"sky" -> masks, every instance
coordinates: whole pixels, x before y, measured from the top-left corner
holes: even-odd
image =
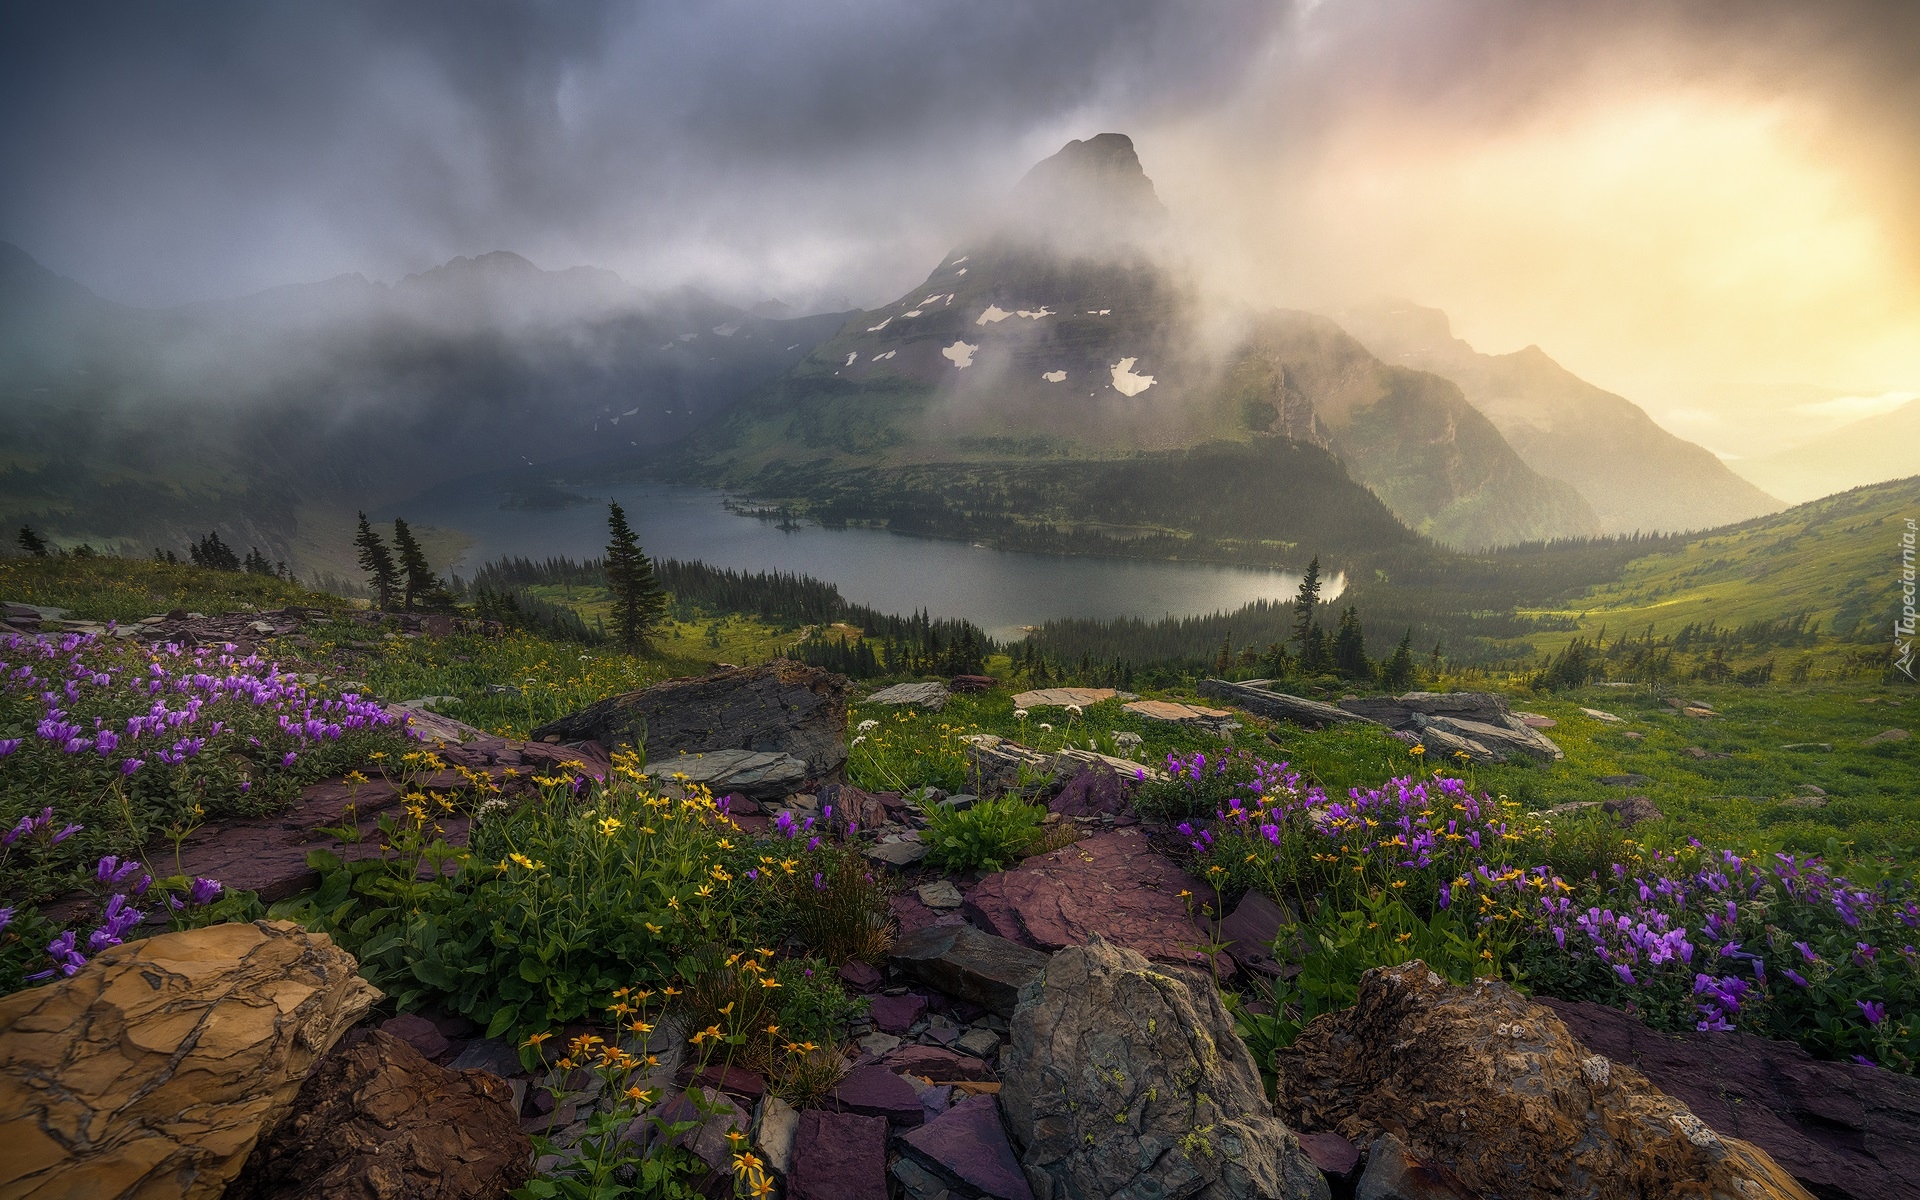
[[[604,265],[643,287],[697,283],[738,302],[774,297],[805,307],[882,304],[912,286],[1032,164],[1076,136],[1128,132],[1209,282],[1226,296],[1312,308],[1391,294],[1448,310],[1458,334],[1491,353],[1537,344],[1581,375],[1639,401],[1670,428],[1728,455],[1752,455],[1920,395],[1920,5],[1908,0],[1659,0],[1173,0],[673,2],[174,2],[8,6],[0,24],[0,236],[113,300],[158,306],[356,272],[388,281],[457,256],[511,248],[543,266]]]

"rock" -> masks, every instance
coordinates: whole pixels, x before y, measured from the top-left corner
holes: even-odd
[[[775,1172],[785,1176],[790,1171],[791,1153],[800,1118],[800,1113],[785,1101],[776,1096],[768,1096],[763,1102],[754,1141],[757,1150]]]
[[[1147,837],[1135,829],[1116,829],[1028,859],[1015,868],[989,875],[967,895],[967,911],[975,923],[999,936],[1047,951],[1084,943],[1095,935],[1159,961],[1205,967],[1209,961],[1199,947],[1212,939],[1195,924],[1182,890],[1197,896],[1211,894],[1170,859],[1151,849]],[[1220,954],[1216,964],[1226,975],[1234,972],[1233,960]]]
[[[1633,1068],[1681,1102],[1720,1136],[1751,1141],[1822,1200],[1920,1200],[1920,1078],[1852,1063],[1816,1060],[1795,1043],[1768,1040],[1741,1032],[1662,1034],[1651,1030],[1626,1013],[1589,1002],[1544,1000],[1583,1046],[1621,1065]]]
[[[436,1059],[448,1050],[450,1044],[431,1021],[414,1014],[401,1014],[382,1022],[380,1026],[381,1031],[405,1041],[426,1059]]]
[[[423,709],[410,708],[404,705],[388,705],[384,710],[423,741],[460,744],[489,737],[485,731],[446,716]]]
[[[1608,786],[1629,787],[1643,786],[1652,782],[1650,778],[1640,774],[1626,773],[1598,777],[1598,782]]]
[[[1545,715],[1519,711],[1515,711],[1510,715],[1526,724],[1529,728],[1540,729],[1549,729],[1557,727],[1557,721]]]
[[[792,1151],[786,1191],[790,1200],[887,1200],[886,1166],[888,1128],[886,1119],[846,1112],[808,1110],[800,1114]]]
[[[1107,755],[1095,751],[1066,747],[1055,753],[1048,762],[1048,770],[1056,779],[1067,779],[1088,769],[1113,771],[1124,781],[1138,782],[1150,779],[1165,779],[1165,771],[1126,759]]]
[[[531,1142],[520,1130],[509,1085],[486,1071],[453,1072],[432,1064],[409,1042],[382,1029],[325,1055],[300,1088],[293,1114],[256,1147],[240,1178],[225,1193],[227,1200],[388,1200],[396,1197],[449,1200],[500,1196],[526,1182],[531,1174]]]
[[[1247,892],[1230,916],[1221,922],[1218,936],[1227,943],[1226,951],[1241,967],[1272,977],[1281,975],[1281,965],[1273,958],[1272,949],[1283,927],[1294,924],[1292,915],[1256,888]]]
[[[963,897],[957,886],[949,880],[942,879],[916,887],[915,892],[921,902],[931,909],[941,910],[957,908],[963,903]]]
[[[955,1049],[981,1059],[991,1059],[1000,1046],[1000,1036],[988,1029],[972,1029],[959,1037],[952,1043]]]
[[[1369,719],[1334,706],[1240,683],[1216,679],[1205,679],[1200,682],[1197,690],[1203,695],[1231,704],[1248,712],[1271,719],[1284,720],[1311,728],[1322,728],[1345,723],[1365,722]]]
[[[1349,1140],[1336,1133],[1297,1133],[1297,1138],[1308,1159],[1332,1181],[1343,1181],[1356,1173],[1360,1158],[1359,1149]]]
[[[1447,716],[1427,716],[1415,713],[1414,724],[1422,733],[1438,729],[1478,743],[1502,754],[1523,754],[1542,762],[1564,760],[1565,754],[1550,738],[1519,721],[1519,728]]]
[[[938,807],[954,811],[964,811],[971,808],[979,802],[979,797],[969,793],[956,793],[938,801]]]
[[[890,1034],[904,1035],[926,1012],[928,1003],[927,996],[909,993],[897,996],[876,996],[870,1003],[869,1013],[875,1025],[881,1030]]]
[[[1606,711],[1582,707],[1581,712],[1593,719],[1606,723],[1623,723],[1623,718]]]
[[[1415,731],[1395,731],[1395,737],[1408,737],[1421,746],[1438,761],[1463,757],[1477,763],[1502,763],[1509,757],[1505,751],[1495,749],[1478,741],[1434,724],[1429,724]]]
[[[897,868],[903,868],[919,862],[927,856],[929,848],[926,844],[917,840],[902,839],[889,842],[884,841],[867,848],[866,857]]]
[[[1047,956],[1010,940],[989,934],[964,924],[948,926],[932,926],[898,936],[891,950],[891,960],[916,978],[950,995],[979,1005],[1005,1016],[1013,1015],[1020,989],[1045,968]]]
[[[1053,757],[991,734],[975,734],[966,737],[967,776],[981,795],[990,797],[1022,789],[1029,781],[1028,776],[1042,777],[1051,774]]]
[[[1641,795],[1606,800],[1601,806],[1603,810],[1616,816],[1622,828],[1631,828],[1643,822],[1665,820],[1664,815],[1649,797]]]
[[[904,1135],[900,1140],[903,1152],[935,1172],[992,1200],[1032,1200],[1032,1193],[1001,1122],[996,1098],[989,1095],[967,1097],[923,1126]]]
[[[702,783],[715,795],[734,791],[755,799],[771,799],[787,795],[809,777],[809,767],[803,759],[785,753],[742,750],[720,750],[672,757],[648,764],[647,775],[660,782]]]
[[[1808,751],[1831,752],[1833,748],[1832,743],[1823,743],[1805,742],[1799,743],[1785,744],[1780,748],[1784,751]]]
[[[685,1082],[706,1087],[737,1097],[756,1102],[767,1093],[766,1078],[759,1073],[739,1066],[729,1066],[713,1063],[695,1073],[690,1073]],[[599,1081],[596,1076],[588,1075],[598,1091]],[[692,1064],[682,1072],[690,1071]]]
[[[922,1045],[904,1045],[886,1056],[883,1063],[888,1069],[897,1073],[916,1075],[937,1084],[965,1081],[974,1082],[992,1081],[993,1073],[987,1064],[976,1058],[939,1047]]]
[[[856,1044],[867,1054],[878,1059],[902,1044],[902,1037],[886,1032],[873,1032],[855,1040]]]
[[[533,731],[534,741],[557,735],[563,742],[591,739],[606,747],[632,746],[642,738],[650,764],[681,754],[736,750],[785,754],[805,761],[809,779],[833,779],[846,761],[846,681],[844,677],[783,659],[758,666],[731,669],[700,677],[674,680],[647,689],[611,697]]]
[[[289,922],[258,921],[175,932],[106,949],[72,977],[0,998],[0,1174],[0,1194],[21,1197],[217,1197],[243,1166],[259,1135],[277,1122],[293,1103],[310,1068],[380,995],[359,976],[357,961],[323,934],[311,934]]]
[[[945,684],[936,682],[894,684],[867,697],[866,703],[889,705],[915,705],[937,712],[944,708],[950,696],[949,688]]]
[[[1684,749],[1683,753],[1696,760],[1727,760],[1734,756],[1730,753],[1709,751],[1702,747],[1695,746]]]
[[[1030,709],[1042,707],[1064,707],[1074,705],[1084,708],[1114,698],[1135,699],[1130,695],[1125,695],[1111,688],[1060,687],[1032,690],[1017,694],[1012,698],[1015,709]]]
[[[689,1150],[717,1174],[726,1174],[732,1164],[732,1143],[726,1134],[733,1132],[746,1133],[751,1124],[751,1117],[730,1098],[715,1089],[702,1087],[699,1091],[705,1106],[705,1112],[683,1093],[671,1095],[653,1111],[634,1120],[622,1134],[624,1139],[646,1145],[660,1135],[652,1117],[668,1124],[695,1122],[695,1127],[672,1137],[671,1144]]]
[[[1056,954],[1040,977],[1024,988],[1012,1024],[1012,1049],[1001,1094],[1013,1139],[1030,1182],[1041,1197],[1162,1196],[1215,1200],[1242,1197],[1328,1198],[1328,1186],[1286,1127],[1271,1115],[1257,1069],[1210,982],[1190,982],[1159,970],[1138,954],[1098,939]]]
[[[994,677],[982,675],[960,675],[952,678],[949,683],[951,690],[957,693],[975,693],[989,690],[998,684]]]
[[[1509,986],[1486,978],[1464,988],[1451,985],[1417,961],[1363,973],[1355,1007],[1317,1017],[1276,1058],[1276,1112],[1297,1129],[1332,1131],[1365,1143],[1392,1131],[1421,1162],[1450,1170],[1471,1190],[1489,1196],[1708,1196],[1732,1200],[1808,1199],[1806,1193],[1762,1152],[1743,1142],[1718,1137],[1678,1101],[1654,1088],[1638,1072],[1587,1052],[1550,1010],[1530,1003]]]
[[[503,1079],[526,1072],[517,1051],[502,1039],[480,1038],[470,1042],[448,1066],[455,1071],[478,1069],[489,1071]]]
[[[1079,770],[1070,777],[1062,788],[1048,802],[1048,811],[1066,816],[1088,816],[1117,815],[1127,809],[1129,784],[1120,774],[1104,765]]]
[[[1424,1163],[1413,1157],[1396,1137],[1389,1133],[1376,1138],[1369,1149],[1366,1168],[1356,1186],[1356,1200],[1480,1200],[1479,1195],[1467,1187],[1447,1168]]]
[[[822,812],[832,809],[831,823],[835,833],[845,835],[850,822],[862,830],[873,830],[887,823],[889,817],[887,805],[883,797],[869,793],[852,785],[840,784],[827,784],[820,789],[816,799]]]
[[[1908,730],[1901,728],[1891,728],[1865,739],[1860,743],[1864,747],[1868,747],[1881,744],[1907,741],[1911,735]]]
[[[1189,723],[1210,725],[1231,717],[1230,711],[1161,700],[1138,700],[1123,705],[1123,710],[1147,719],[1172,723]]]
[[[878,969],[862,960],[850,959],[839,968],[838,977],[855,992],[866,993],[876,990],[882,982],[883,977]]]
[[[890,1174],[901,1183],[905,1196],[913,1200],[950,1200],[950,1189],[945,1180],[912,1158],[902,1156],[895,1159],[889,1168]]]
[[[896,1125],[907,1127],[920,1125],[925,1115],[916,1090],[897,1074],[883,1066],[876,1064],[852,1068],[830,1094],[830,1103],[842,1111],[886,1118]]]

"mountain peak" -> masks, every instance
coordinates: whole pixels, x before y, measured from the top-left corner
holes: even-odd
[[[1139,160],[1132,140],[1122,133],[1102,133],[1088,139],[1071,141],[1055,154],[1035,165],[1012,190],[998,220],[1001,232],[1081,242],[1089,240],[1132,242],[1158,228],[1167,214]]]

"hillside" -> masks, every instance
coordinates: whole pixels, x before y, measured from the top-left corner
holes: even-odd
[[[1920,451],[1920,400],[1912,400],[1894,411],[1856,421],[1787,450],[1764,456],[1735,461],[1733,465],[1741,474],[1778,495],[1796,502],[1827,494],[1836,486],[1853,487],[1899,478],[1914,471]]]
[[[1210,311],[1160,246],[1161,209],[1128,138],[1105,134],[1069,145],[1022,180],[1001,212],[898,301],[855,316],[771,386],[693,442],[697,476],[778,499],[817,506],[824,488],[846,499],[829,475],[850,471],[905,487],[909,468],[943,464],[1019,473],[1042,488],[1062,463],[1227,446],[1258,459],[1275,440],[1331,451],[1358,489],[1371,490],[1408,528],[1452,546],[1471,547],[1594,532],[1595,515],[1575,491],[1530,469],[1450,382],[1383,363],[1326,319],[1299,312]],[[951,507],[936,482],[926,502]]]
[[[1598,585],[1556,611],[1576,618],[1580,634],[1590,637],[1606,626],[1614,637],[1651,630],[1658,637],[1711,622],[1722,630],[1805,617],[1824,634],[1864,647],[1890,648],[1900,601],[1901,540],[1909,522],[1920,510],[1920,475],[1908,479],[1864,487],[1708,533],[1676,549],[1657,552],[1630,562],[1614,582]]]
[[[1534,345],[1506,355],[1483,354],[1452,334],[1447,314],[1403,301],[1383,301],[1335,313],[1341,324],[1384,361],[1438,374],[1458,385],[1466,400],[1487,417],[1528,466],[1546,477],[1573,486],[1591,507],[1602,533],[1663,532],[1706,529],[1778,510],[1780,503],[1703,448],[1665,431],[1634,403],[1576,377]]]
[[[273,290],[237,300],[150,311],[113,304],[45,269],[16,247],[0,246],[0,418],[10,433],[0,451],[0,524],[32,523],[62,541],[131,546],[177,545],[217,524],[232,542],[300,563],[340,518],[455,476],[540,465],[629,459],[683,436],[752,388],[776,377],[841,321],[836,315],[784,321],[756,317],[692,292],[646,294],[600,269],[543,270],[508,252],[459,259],[388,286],[354,276]]]

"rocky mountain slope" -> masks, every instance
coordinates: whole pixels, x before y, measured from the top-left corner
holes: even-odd
[[[1467,548],[1598,531],[1596,516],[1574,489],[1533,471],[1448,380],[1381,362],[1327,319],[1299,312],[1216,311],[1190,286],[1162,242],[1164,214],[1127,137],[1105,134],[1070,145],[1032,170],[1000,211],[914,289],[891,304],[855,316],[784,376],[694,443],[708,478],[775,494],[801,476],[807,500],[837,471],[880,472],[897,483],[906,469],[948,463],[956,476],[983,463],[1044,479],[1064,463],[1224,446],[1257,459],[1280,440],[1332,453],[1359,490],[1371,490],[1410,530]],[[1276,478],[1274,503],[1283,500],[1288,481]]]
[[[16,247],[0,245],[0,419],[10,431],[0,458],[0,522],[30,521],[66,539],[175,545],[217,523],[236,544],[258,543],[272,558],[298,558],[316,514],[350,514],[459,475],[534,465],[633,457],[685,435],[751,388],[777,376],[841,322],[837,315],[784,321],[759,318],[691,291],[649,295],[596,268],[547,271],[505,251],[458,260],[387,286],[352,275],[229,301],[152,310],[115,305],[44,268]]]
[[[1336,312],[1335,319],[1384,361],[1438,375],[1456,384],[1468,402],[1487,417],[1528,466],[1547,478],[1571,485],[1592,508],[1604,533],[1665,532],[1705,529],[1777,511],[1782,505],[1699,446],[1666,432],[1635,404],[1576,377],[1534,345],[1504,356],[1483,354],[1452,334],[1446,313],[1401,301],[1385,301]]]

